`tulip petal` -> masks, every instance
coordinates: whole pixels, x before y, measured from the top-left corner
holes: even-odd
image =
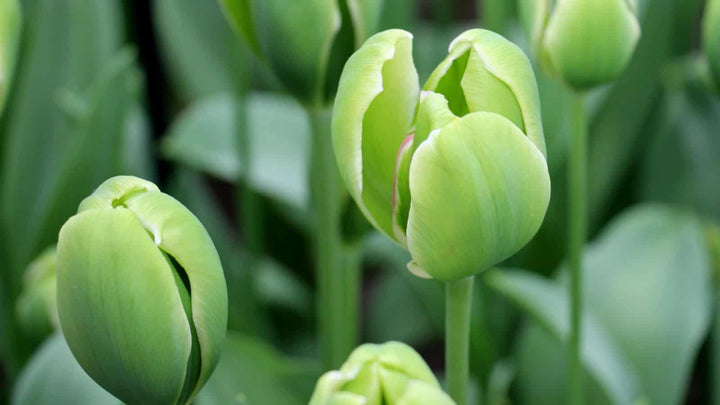
[[[202,366],[195,391],[203,386],[214,369],[219,359],[227,326],[227,307],[228,303],[227,290],[221,263],[216,250],[206,230],[195,216],[180,203],[169,195],[158,192],[149,192],[136,195],[128,199],[125,203],[147,230],[153,234],[157,246],[178,262],[186,273],[189,280],[193,320],[199,342]],[[197,393],[193,391],[190,397]]]
[[[408,137],[401,146],[396,164],[395,185],[395,198],[393,202],[393,223],[396,237],[402,246],[406,248],[406,229],[411,200],[409,184],[409,169],[412,158],[418,146],[427,139],[432,132],[441,128],[458,118],[450,111],[447,99],[440,94],[427,91],[423,91],[417,113],[415,134]],[[425,278],[430,277],[418,267],[408,264],[408,269],[417,276]]]
[[[614,80],[625,68],[640,37],[640,26],[630,4],[625,0],[558,0],[548,22],[542,45],[552,65],[552,70],[573,88],[584,90]]]
[[[370,222],[389,237],[396,240],[393,229],[392,212],[393,187],[396,159],[399,147],[411,130],[419,93],[418,77],[412,59],[412,35],[402,30],[389,30],[373,36],[350,58],[345,66],[339,85],[332,122],[333,142],[341,175],[349,189],[351,195]]]
[[[531,63],[520,48],[500,35],[487,30],[475,29],[464,32],[451,43],[448,56],[433,72],[425,85],[425,89],[443,94],[448,99],[451,110],[457,115],[481,111],[496,112],[511,120],[519,127],[544,155],[546,149],[542,124],[539,94]]]
[[[133,213],[124,207],[88,210],[69,219],[60,231],[58,250],[57,299],[62,330],[74,355],[85,370],[111,393],[127,403],[176,403],[182,390],[192,343],[191,330],[174,280],[172,271],[161,252]]]
[[[417,265],[435,278],[444,281],[458,279],[476,274],[498,263],[516,252],[534,236],[543,220],[550,196],[550,181],[546,161],[539,149],[511,122],[498,114],[482,112],[467,115],[434,133],[417,149],[410,168],[411,205],[407,231],[408,248]]]
[[[394,405],[455,405],[455,403],[447,394],[431,385],[418,381],[411,381],[408,385],[405,394],[394,403]]]

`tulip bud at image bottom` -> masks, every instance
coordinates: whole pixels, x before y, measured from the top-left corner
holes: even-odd
[[[57,302],[61,329],[74,356],[86,372],[106,390],[128,404],[187,404],[205,383],[217,364],[225,337],[227,322],[227,291],[221,263],[213,243],[204,227],[192,213],[174,198],[161,192],[153,183],[131,176],[117,176],[106,181],[81,203],[77,214],[69,219],[60,231],[57,249]]]

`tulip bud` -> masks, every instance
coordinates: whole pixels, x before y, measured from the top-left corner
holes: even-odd
[[[703,23],[703,45],[710,68],[710,69],[716,88],[720,89],[720,0],[708,0],[706,7]]]
[[[530,33],[539,60],[551,74],[556,75],[572,88],[582,90],[610,82],[618,77],[628,64],[640,36],[640,26],[636,16],[636,5],[632,0],[520,0],[520,13]]]
[[[34,260],[27,268],[23,280],[23,288],[16,305],[16,312],[23,328],[28,335],[39,338],[47,335],[58,326],[56,291],[56,250],[54,246],[45,251]]]
[[[324,102],[332,97],[343,63],[356,47],[375,31],[379,19],[382,0],[351,1],[347,0],[311,0],[301,1],[271,0],[219,0],[231,24],[250,47],[267,62],[276,76],[292,94],[304,103]]]
[[[69,219],[60,231],[57,252],[57,296],[60,325],[70,348],[81,366],[99,385],[128,404],[187,404],[205,383],[216,366],[225,336],[227,320],[227,292],[220,260],[208,233],[192,213],[172,197],[161,192],[153,183],[131,176],[118,176],[107,180],[80,204],[77,214]]]
[[[309,405],[454,405],[453,401],[443,392],[437,380],[422,358],[409,346],[397,342],[390,342],[380,345],[366,344],[355,349],[340,370],[328,372],[319,379]]]
[[[9,87],[11,76],[13,72],[17,50],[20,42],[21,12],[20,6],[17,0],[0,0],[0,112],[2,112],[5,100]]]
[[[333,140],[340,172],[358,206],[375,227],[409,250],[414,260],[408,266],[413,273],[446,281],[468,277],[486,269],[515,253],[529,241],[540,227],[549,202],[550,186],[537,87],[530,63],[519,48],[495,33],[483,30],[471,30],[458,37],[450,46],[450,54],[431,75],[421,95],[412,59],[411,34],[392,29],[372,37],[348,61],[340,82],[333,120]]]

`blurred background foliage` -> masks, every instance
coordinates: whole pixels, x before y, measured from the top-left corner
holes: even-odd
[[[0,122],[0,402],[19,405],[119,403],[85,375],[54,328],[43,276],[24,273],[32,261],[55,243],[60,225],[74,212],[80,200],[111,174],[133,174],[153,180],[195,212],[211,233],[224,264],[230,296],[230,331],[225,354],[214,376],[196,400],[196,404],[305,404],[322,369],[317,359],[314,278],[310,249],[308,172],[311,125],[301,107],[231,31],[216,1],[178,0],[131,1],[59,0],[22,0],[24,23],[15,80]],[[720,259],[720,96],[712,92],[700,46],[703,0],[640,0],[639,11],[643,35],[629,68],[616,83],[593,92],[590,98],[590,192],[591,236],[584,268],[587,299],[582,352],[587,403],[720,404],[720,323],[717,275]],[[472,323],[471,364],[477,400],[487,404],[562,404],[565,391],[565,342],[569,328],[565,273],[565,163],[570,120],[567,91],[537,67],[553,190],[550,209],[541,231],[525,250],[476,282]],[[362,341],[402,340],[418,349],[436,372],[442,376],[443,287],[438,283],[415,278],[405,270],[408,254],[368,228],[348,202],[343,227],[363,268]],[[414,50],[421,81],[447,52],[448,42],[464,29],[480,26],[498,31],[528,50],[528,40],[518,21],[514,0],[385,0],[380,28],[403,28],[415,33]],[[260,258],[251,256],[239,189],[259,195],[263,220]],[[239,145],[237,133],[245,133],[247,141]]]

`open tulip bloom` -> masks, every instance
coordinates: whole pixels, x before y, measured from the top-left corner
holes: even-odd
[[[443,281],[457,280],[480,273],[515,253],[533,237],[543,220],[550,199],[550,182],[545,155],[545,146],[536,81],[529,60],[519,48],[499,35],[480,29],[465,32],[452,42],[449,55],[434,71],[421,92],[412,58],[412,35],[405,31],[391,30],[374,35],[347,62],[340,81],[333,119],[333,140],[340,172],[352,196],[371,223],[380,231],[409,250],[413,258],[408,267],[416,274],[427,275]]]
[[[448,56],[435,70],[421,92],[412,57],[412,34],[401,30],[389,30],[373,36],[348,60],[340,80],[332,124],[333,142],[340,171],[352,197],[370,222],[380,231],[409,250],[413,259],[408,268],[415,274],[448,282],[447,331],[446,350],[449,391],[459,405],[465,405],[467,370],[467,353],[472,277],[514,254],[532,238],[542,223],[550,199],[550,184],[537,86],[530,62],[518,47],[495,33],[478,29],[465,32],[451,43]]]
[[[77,214],[69,219],[61,229],[57,249],[57,302],[61,329],[74,356],[89,375],[105,389],[128,404],[187,404],[209,378],[218,361],[227,326],[227,292],[220,260],[209,235],[195,216],[174,198],[161,192],[153,183],[134,177],[120,176],[109,179],[81,203]]]

